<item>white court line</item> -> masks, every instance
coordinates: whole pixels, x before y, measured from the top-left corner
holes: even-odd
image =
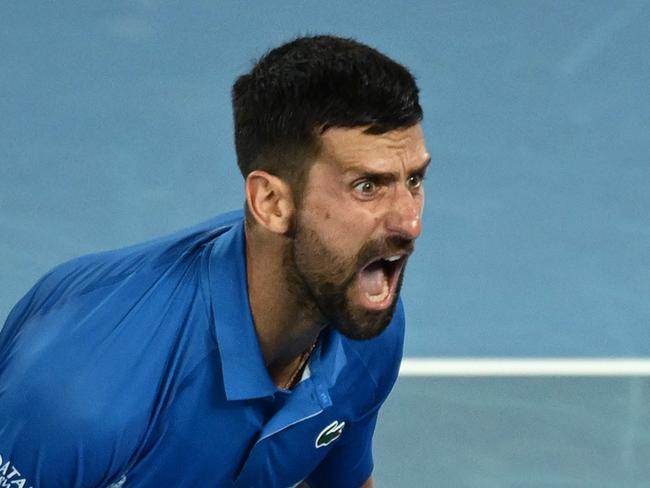
[[[650,376],[650,358],[438,358],[408,357],[403,359],[400,370],[400,376],[405,377],[508,377],[531,376]]]

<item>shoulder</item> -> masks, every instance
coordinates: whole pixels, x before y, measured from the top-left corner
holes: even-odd
[[[42,314],[71,298],[102,290],[108,292],[116,286],[136,275],[143,278],[147,276],[154,280],[175,265],[187,264],[200,252],[201,248],[243,217],[242,211],[233,211],[218,216],[194,226],[169,235],[127,247],[83,256],[65,262],[55,267],[41,278],[17,306],[23,314],[37,313]]]
[[[0,376],[18,388],[21,377],[25,384],[33,384],[35,395],[39,390],[39,373],[46,384],[58,372],[63,383],[79,378],[77,391],[96,391],[100,396],[109,390],[108,385],[118,386],[131,375],[140,377],[154,385],[173,354],[181,354],[190,347],[193,351],[187,362],[189,367],[211,348],[209,297],[204,284],[210,243],[216,240],[229,220],[222,217],[171,236],[128,248],[78,258],[58,266],[41,279],[13,309],[0,333]],[[95,383],[94,378],[105,378]],[[121,378],[117,371],[124,371]]]
[[[216,218],[172,235],[127,248],[77,258],[56,267],[42,278],[11,311],[4,326],[0,331],[0,356],[15,358],[15,350],[37,362],[45,351],[64,360],[78,358],[80,350],[90,353],[99,346],[120,356],[124,350],[138,351],[146,345],[150,348],[156,343],[163,350],[177,339],[179,329],[189,324],[207,324],[191,336],[201,334],[209,322],[208,296],[204,284],[210,244],[242,217],[241,212],[234,212]],[[78,353],[69,357],[65,352],[73,347]]]

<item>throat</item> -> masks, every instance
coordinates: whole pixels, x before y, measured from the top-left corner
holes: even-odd
[[[308,364],[316,345],[316,341],[301,354],[287,365],[282,367],[268,368],[271,377],[274,383],[278,388],[288,390],[293,388],[300,380]]]

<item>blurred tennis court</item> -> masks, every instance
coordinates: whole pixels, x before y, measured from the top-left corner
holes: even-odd
[[[376,473],[378,486],[412,486],[474,488],[533,487],[637,488],[648,487],[650,467],[647,461],[650,454],[650,380],[644,377],[529,377],[417,378],[401,378],[383,411],[376,438]]]
[[[650,4],[645,1],[544,1],[318,2],[186,2],[175,4],[154,0],[89,3],[26,1],[3,3],[0,14],[0,322],[28,287],[53,265],[80,254],[119,247],[186,227],[242,204],[241,178],[235,164],[229,96],[231,82],[266,50],[298,34],[326,32],[359,38],[411,67],[421,86],[425,133],[433,161],[426,184],[425,230],[407,272],[403,294],[407,312],[406,356],[445,359],[650,358],[650,66]],[[424,376],[402,376],[382,413],[375,444],[377,487],[646,487],[650,485],[650,395],[647,372],[607,375],[475,376],[476,372],[451,376],[434,371]]]

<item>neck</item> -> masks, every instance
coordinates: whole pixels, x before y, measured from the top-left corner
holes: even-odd
[[[302,299],[300,291],[296,289],[294,277],[288,273],[285,258],[288,254],[291,242],[289,238],[272,234],[252,226],[246,225],[246,251],[249,300],[258,339],[267,369],[275,384],[280,386],[286,383],[300,365],[306,351],[311,349],[323,327],[318,313],[306,300]]]

